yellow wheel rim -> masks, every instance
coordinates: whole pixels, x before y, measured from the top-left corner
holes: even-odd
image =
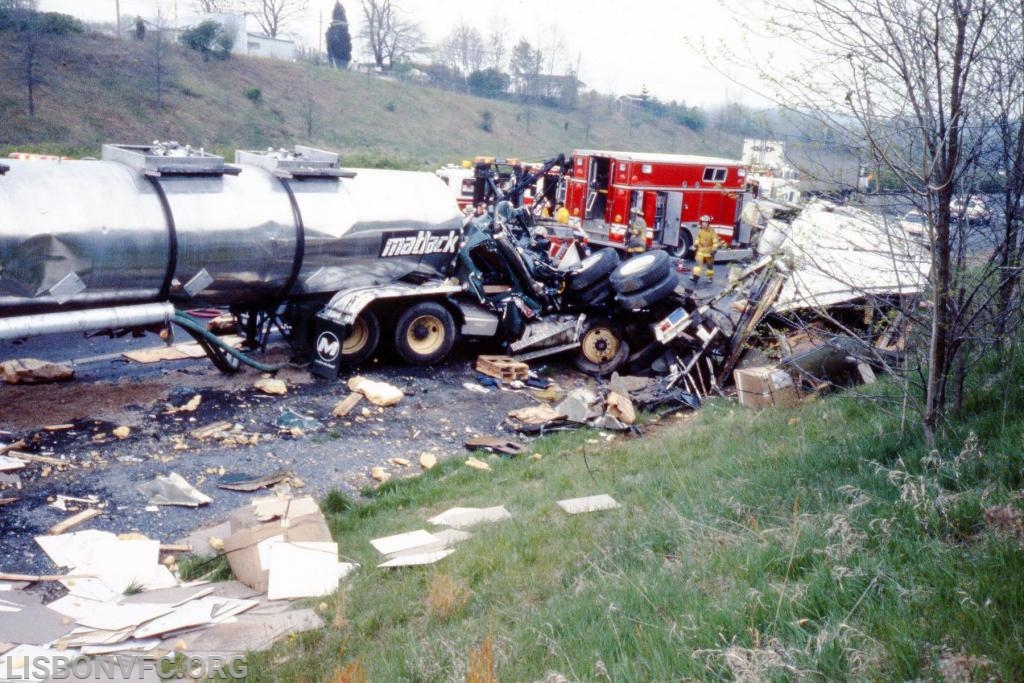
[[[369,327],[363,318],[359,317],[354,322],[348,335],[345,339],[342,346],[342,355],[349,356],[359,353],[369,342],[371,337]]]
[[[432,315],[423,315],[413,319],[406,332],[406,342],[410,350],[419,355],[427,356],[437,351],[443,346],[445,339],[445,328],[442,320]]]
[[[605,327],[595,327],[585,333],[581,341],[581,352],[584,358],[590,362],[598,364],[610,361],[619,352],[620,341],[613,331]]]

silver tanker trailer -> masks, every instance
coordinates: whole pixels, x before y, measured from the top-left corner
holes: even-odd
[[[343,364],[364,362],[388,336],[399,356],[411,363],[430,364],[446,356],[459,336],[501,337],[511,354],[524,359],[575,349],[580,368],[603,375],[622,364],[629,354],[628,336],[640,334],[633,344],[650,342],[651,324],[680,302],[660,304],[642,290],[625,308],[608,281],[619,260],[612,250],[599,251],[572,270],[560,270],[529,249],[530,216],[501,203],[489,225],[464,224],[456,202],[441,180],[429,173],[342,168],[338,155],[301,146],[293,150],[237,151],[234,162],[176,143],[104,146],[101,160],[5,160],[0,166],[0,340],[71,331],[169,331],[173,322],[195,337],[220,369],[231,372],[241,361],[267,370],[265,365],[220,340],[185,311],[203,307],[227,307],[244,327],[249,351],[263,346],[274,326],[286,332],[294,347],[311,356],[313,373],[335,377]]]

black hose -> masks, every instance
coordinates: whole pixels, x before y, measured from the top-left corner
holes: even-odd
[[[206,329],[204,325],[185,313],[176,311],[172,321],[194,335],[198,335],[209,344],[236,358],[240,361],[262,372],[274,373],[289,364],[283,363],[272,365],[262,363],[253,359],[224,341]]]

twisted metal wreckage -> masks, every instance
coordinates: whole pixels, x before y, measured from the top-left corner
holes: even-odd
[[[12,160],[0,166],[0,340],[72,331],[128,332],[168,331],[173,322],[195,338],[220,370],[231,372],[243,362],[263,370],[276,369],[252,357],[277,329],[306,357],[314,374],[335,378],[342,366],[368,360],[387,331],[399,356],[409,363],[430,364],[445,358],[459,337],[498,338],[515,359],[525,360],[567,352],[582,371],[603,376],[619,369],[660,374],[662,390],[687,393],[691,404],[726,384],[756,328],[765,318],[810,309],[832,311],[872,295],[911,296],[922,287],[924,268],[911,252],[896,260],[885,226],[869,215],[822,204],[810,204],[791,225],[769,221],[763,240],[781,247],[743,271],[727,289],[703,301],[680,287],[674,259],[658,250],[621,262],[617,252],[607,248],[581,258],[555,258],[535,237],[535,217],[526,209],[498,200],[493,215],[466,223],[447,189],[433,174],[344,168],[336,154],[297,146],[294,151],[236,152],[235,162],[173,143],[138,146],[105,144],[101,160],[47,162]],[[186,311],[205,306],[229,308],[246,334],[244,351],[217,337]],[[563,235],[568,252],[575,246],[571,235]]]

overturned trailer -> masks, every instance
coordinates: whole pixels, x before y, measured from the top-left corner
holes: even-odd
[[[630,343],[638,350],[654,341],[652,324],[674,307],[675,273],[663,259],[634,263],[617,281],[612,277],[620,265],[615,251],[600,252],[573,269],[559,270],[541,253],[531,253],[527,231],[517,232],[513,207],[497,212],[490,225],[467,225],[442,181],[427,173],[342,168],[338,155],[309,148],[237,152],[234,162],[174,143],[146,145],[105,145],[101,160],[9,161],[0,171],[0,340],[69,331],[168,330],[173,322],[195,337],[222,371],[235,369],[240,361],[267,368],[213,335],[185,311],[208,306],[229,308],[243,325],[250,349],[263,345],[276,325],[313,358],[313,372],[334,377],[342,365],[367,360],[387,336],[404,360],[428,365],[446,356],[459,336],[498,337],[516,357],[527,358],[573,350],[579,367],[598,374],[610,372],[630,359]]]

